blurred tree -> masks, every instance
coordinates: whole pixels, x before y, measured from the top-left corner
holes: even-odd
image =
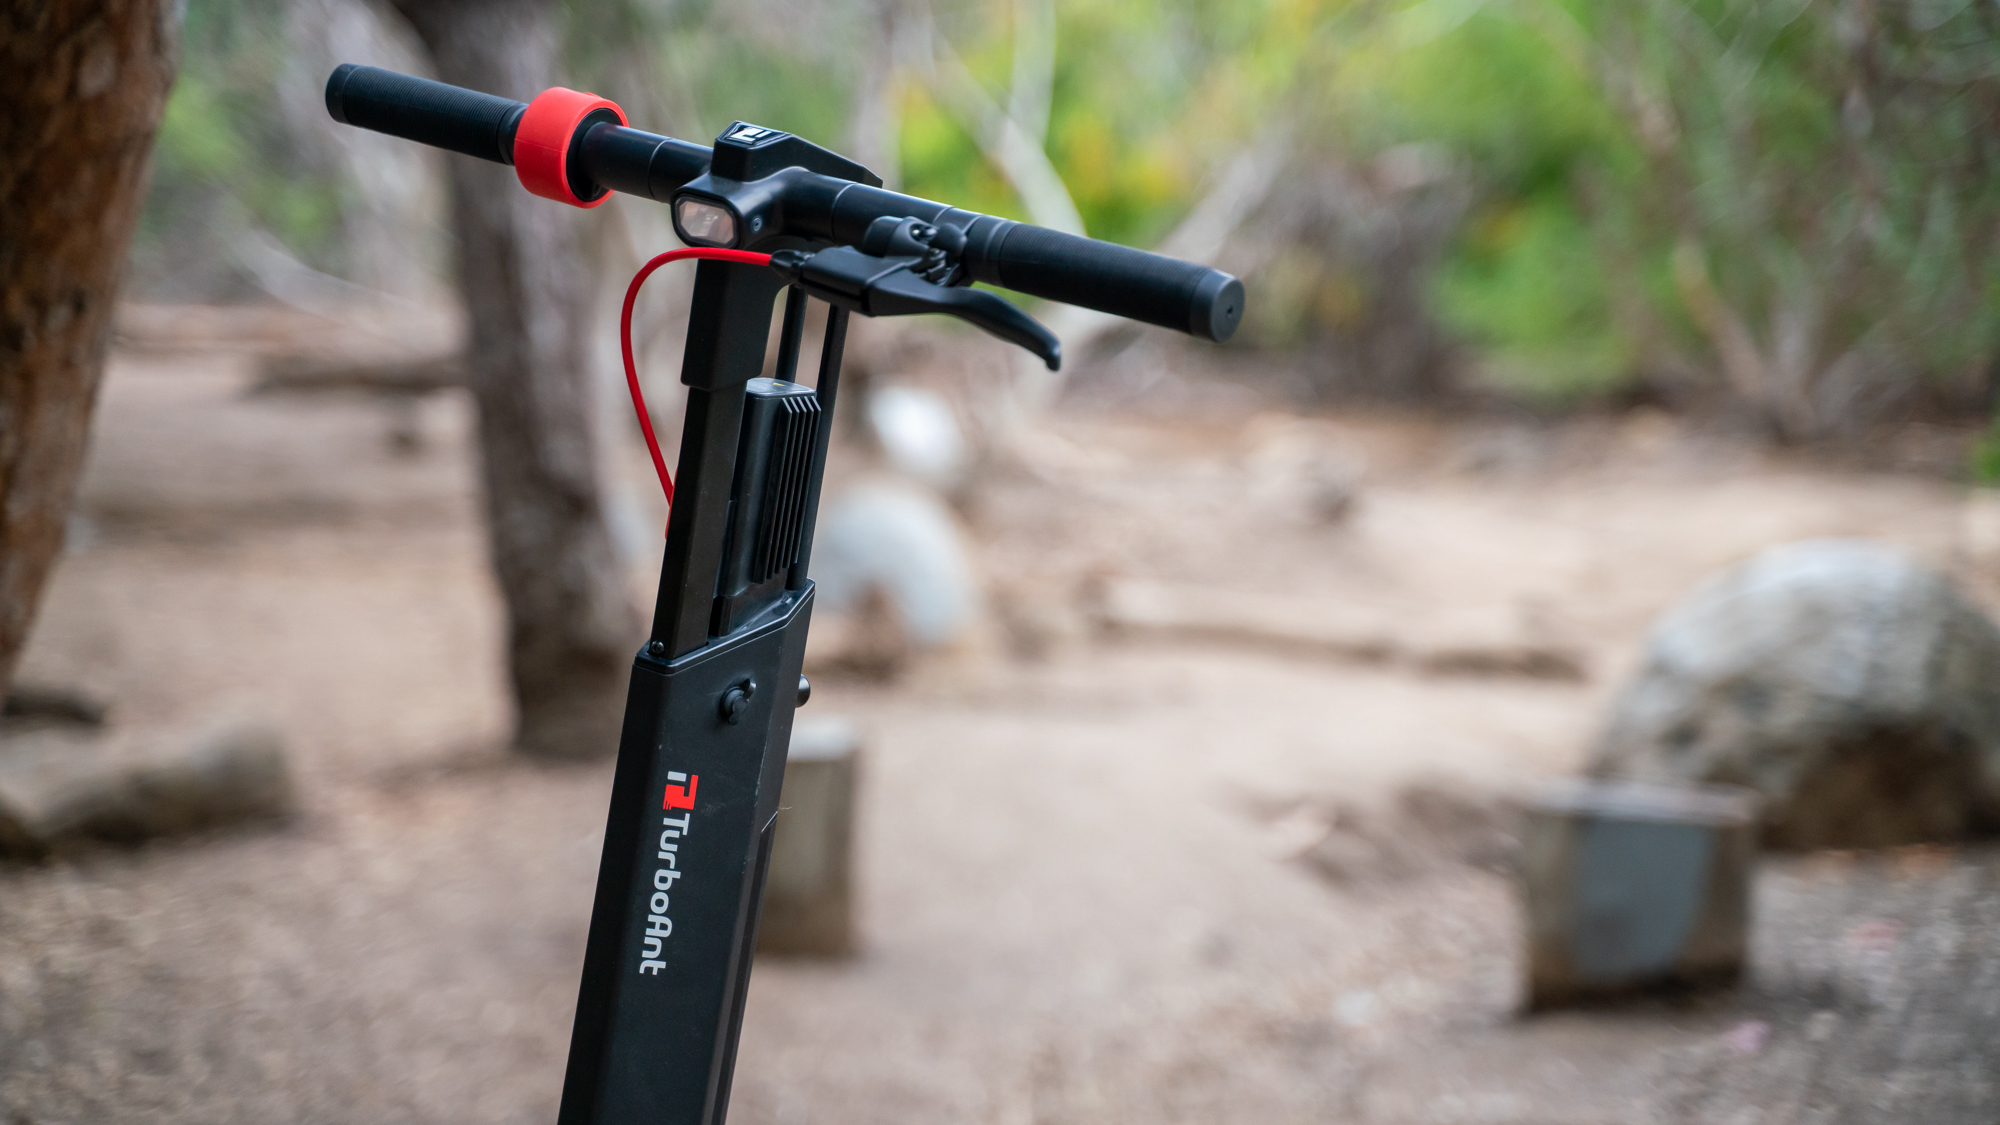
[[[477,408],[492,561],[507,607],[509,668],[517,710],[516,747],[533,757],[572,758],[607,756],[616,750],[627,670],[641,633],[605,519],[587,372],[590,289],[576,212],[523,192],[509,167],[452,156],[449,171],[459,284],[469,315],[468,364]],[[551,4],[540,0],[395,0],[432,56],[440,81],[524,100],[552,85],[558,48]]]
[[[141,202],[149,152],[175,72],[179,6],[159,0],[47,0],[10,6],[0,36],[0,199],[0,696],[5,694],[50,569],[61,548],[104,361],[115,295]]]

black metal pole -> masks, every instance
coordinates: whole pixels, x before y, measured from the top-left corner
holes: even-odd
[[[743,407],[743,384],[760,374],[773,301],[785,282],[769,269],[706,260],[698,267],[681,380],[690,388],[662,573],[651,638],[670,657],[679,657],[707,643],[717,572],[720,566]]]
[[[775,377],[780,381],[795,382],[804,324],[807,301],[807,296],[803,289],[793,286],[787,290],[785,307],[780,335],[779,351],[775,367]]]
[[[768,269],[705,261],[699,271],[682,379],[691,389],[653,637],[635,662],[612,792],[561,1108],[559,1125],[720,1125],[724,1119],[797,693],[813,596],[811,584],[789,590],[726,636],[709,636],[748,380],[760,373],[775,295],[784,282]]]
[[[848,310],[829,306],[815,391],[821,412],[819,427],[809,479],[807,505],[800,545],[788,584],[793,590],[803,589],[807,580],[827,456],[829,451],[849,315]]]

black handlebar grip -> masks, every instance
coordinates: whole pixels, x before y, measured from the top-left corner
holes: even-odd
[[[1236,278],[1211,268],[1139,250],[1025,224],[1012,223],[967,249],[967,265],[974,279],[1016,291],[1148,323],[1218,342],[1227,340],[1235,331],[1244,310],[1244,288]]]
[[[513,164],[514,137],[525,103],[373,67],[342,63],[331,74],[324,94],[328,111],[336,121],[503,164]]]

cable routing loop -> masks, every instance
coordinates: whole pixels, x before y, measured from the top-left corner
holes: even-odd
[[[636,299],[645,280],[661,266],[680,260],[712,260],[754,265],[770,265],[770,254],[716,248],[691,248],[665,252],[653,257],[637,271],[628,286],[620,317],[620,338],[625,374],[640,428],[669,505],[673,502],[674,484],[663,457],[644,399],[637,372],[632,340],[631,323]]]

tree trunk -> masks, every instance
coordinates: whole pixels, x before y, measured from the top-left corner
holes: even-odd
[[[509,668],[518,712],[515,745],[528,755],[564,758],[600,757],[616,752],[627,669],[641,633],[604,517],[589,396],[586,300],[589,294],[577,213],[558,203],[527,194],[510,167],[451,155],[449,173],[460,288],[469,311],[468,374],[477,406],[492,560],[507,607]],[[551,85],[557,48],[549,5],[535,0],[395,0],[432,56],[442,82],[525,100]]]
[[[177,6],[150,0],[45,0],[12,4],[0,24],[0,207],[0,696],[4,696],[62,541],[105,357],[113,303],[142,198],[148,156],[175,70],[178,43]]]

